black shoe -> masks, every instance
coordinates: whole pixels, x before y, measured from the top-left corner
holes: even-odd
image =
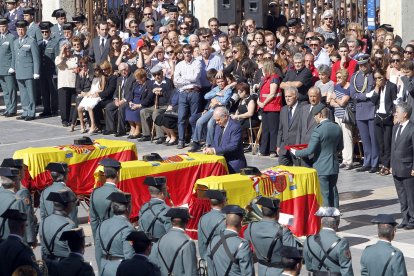
[[[155,144],[163,144],[164,142],[164,138],[158,138],[155,142]]]
[[[137,140],[140,142],[144,142],[152,140],[151,139],[151,137],[149,136],[143,136]]]
[[[5,115],[9,113],[6,112],[2,112],[1,111],[0,116],[7,116]]]
[[[408,225],[401,223],[395,227],[398,229],[402,229],[406,227]]]
[[[138,137],[138,135],[129,135],[128,134],[127,139],[137,139]]]
[[[19,116],[15,118],[17,119],[15,120],[25,120],[26,116]]]
[[[183,141],[179,141],[177,145],[177,149],[183,149],[185,146],[185,142]]]
[[[347,165],[345,163],[341,163],[339,166],[339,168],[345,168]]]
[[[34,115],[33,117],[29,116],[27,116],[27,118],[26,116],[24,120],[26,121],[30,121],[35,119]]]
[[[193,144],[190,150],[188,151],[191,152],[197,152],[201,150],[201,145],[197,142],[193,142]]]
[[[16,116],[16,113],[7,113],[3,116],[8,117],[12,117]]]
[[[178,140],[176,140],[172,142],[169,142],[165,145],[168,146],[178,145]]]
[[[354,168],[353,165],[347,165],[342,169],[347,170],[352,170]]]
[[[53,115],[49,112],[43,112],[39,114],[40,119],[41,118],[45,118],[50,117]]]
[[[406,230],[413,230],[414,229],[414,225],[408,225],[403,228]]]
[[[377,167],[372,167],[370,171],[369,169],[369,173],[375,173],[379,172],[379,168]]]
[[[105,130],[101,133],[104,135],[110,135],[114,133],[114,132],[109,130]]]
[[[52,112],[50,116],[53,117],[59,116],[58,112]]]
[[[372,169],[369,167],[362,166],[362,167],[356,169],[355,171],[358,172],[364,172],[369,171]]]
[[[120,137],[125,136],[125,133],[115,133],[114,136],[116,137]]]

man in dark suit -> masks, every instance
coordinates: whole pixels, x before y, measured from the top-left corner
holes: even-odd
[[[76,228],[63,232],[60,238],[61,241],[67,241],[68,246],[70,250],[69,256],[61,260],[57,265],[58,276],[70,276],[75,275],[90,276],[95,275],[92,267],[89,263],[85,261],[83,256],[85,249],[85,237],[84,232],[82,228]]]
[[[34,255],[32,249],[23,242],[23,238],[25,230],[25,223],[27,219],[27,215],[18,211],[14,209],[8,209],[0,216],[4,219],[8,221],[8,226],[10,230],[10,234],[7,239],[3,241],[0,245],[0,261],[1,259],[0,274],[1,276],[12,275],[17,268],[21,266],[29,266],[35,269],[38,274],[36,275],[41,275]]]
[[[328,119],[328,110],[325,105],[321,103],[312,108],[312,114],[315,120],[318,125],[314,129],[307,148],[303,150],[296,151],[291,148],[291,152],[298,157],[305,157],[314,154],[314,159],[313,168],[317,169],[323,201],[323,206],[326,206],[339,208],[339,194],[336,186],[338,178],[339,168],[339,164],[337,156],[337,152],[343,150],[343,137],[341,128],[336,124],[332,122]]]
[[[206,154],[212,154],[223,155],[226,160],[230,174],[235,173],[239,173],[241,168],[245,168],[247,164],[246,159],[244,155],[242,140],[242,131],[241,126],[237,122],[230,118],[228,110],[224,107],[218,107],[214,110],[213,117],[216,122],[216,126],[213,144],[213,147],[204,148],[203,152]]]
[[[6,19],[7,17],[9,21],[9,30],[15,37],[16,38],[18,37],[16,29],[16,22],[20,20],[23,20],[23,13],[21,9],[17,9],[17,0],[7,0],[5,1],[8,12],[5,15]]]
[[[105,131],[102,133],[105,135],[115,134],[115,137],[123,136],[126,132],[125,127],[125,110],[128,104],[127,99],[130,94],[132,94],[132,87],[135,80],[134,74],[131,73],[130,68],[127,63],[122,63],[118,65],[118,70],[121,76],[117,78],[116,90],[114,94],[113,101],[109,103],[105,106]]]
[[[117,270],[116,276],[130,276],[135,275],[141,276],[147,275],[160,276],[161,274],[160,269],[153,263],[148,260],[148,257],[151,251],[152,245],[151,241],[146,234],[142,231],[132,231],[128,236],[126,240],[131,241],[135,252],[135,254],[132,259],[126,259],[122,261]]]
[[[99,64],[100,64],[105,60],[106,60],[109,53],[110,45],[110,43],[108,33],[109,30],[108,23],[104,21],[102,21],[97,24],[96,29],[98,34],[99,35],[92,40],[92,44],[89,50],[89,55],[94,63]]]
[[[312,114],[312,110],[315,106],[321,102],[321,96],[322,98],[321,92],[319,88],[314,86],[309,89],[308,94],[310,104],[303,104],[300,108],[300,113],[303,114],[300,118],[298,129],[297,133],[296,144],[308,144],[310,140],[313,130],[317,124]],[[313,161],[313,155],[308,157],[304,157],[299,160],[299,165],[307,167],[312,167]]]
[[[397,105],[396,112],[396,116],[398,123],[394,125],[391,143],[391,163],[392,173],[398,197],[401,205],[402,221],[396,228],[403,228],[407,230],[411,230],[414,229],[414,123],[410,122],[409,119],[412,113],[412,107],[407,103],[401,103]]]
[[[277,143],[277,152],[279,156],[279,164],[282,165],[292,166],[293,164],[297,162],[291,154],[285,148],[286,145],[292,145],[296,144],[296,139],[300,121],[301,114],[300,109],[300,105],[298,101],[298,90],[294,87],[286,87],[285,90],[285,100],[287,105],[282,108],[280,114],[279,128],[278,132]]]
[[[414,107],[414,61],[412,60],[407,60],[402,63],[401,68],[402,73],[405,75],[401,77],[401,79],[403,83],[403,89],[400,89],[401,92],[402,90],[402,94],[397,96],[401,97],[401,100],[406,102],[410,104],[413,109]],[[414,123],[414,114],[411,114],[411,116],[410,121]]]
[[[54,25],[50,22],[46,21],[44,22],[40,22],[39,27],[41,31],[42,39],[39,43],[38,41],[42,73],[38,82],[39,91],[40,91],[42,95],[43,111],[39,116],[41,117],[56,116],[58,115],[58,105],[57,82],[57,76],[55,63],[55,59],[59,54],[59,41],[56,39],[52,39],[51,34],[51,27]]]

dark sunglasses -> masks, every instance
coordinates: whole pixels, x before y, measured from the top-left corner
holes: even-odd
[[[393,63],[398,62],[400,62],[400,59],[391,59],[392,64]]]
[[[295,42],[295,39],[289,39],[288,42]]]
[[[152,15],[152,13],[144,13],[143,15],[145,16]]]
[[[414,52],[414,51],[404,51],[404,54],[413,54]]]
[[[187,30],[189,28],[185,27],[180,27],[181,30]]]
[[[233,58],[233,56],[226,56],[225,59],[229,59]]]
[[[165,53],[169,55],[174,53],[174,51],[168,51]]]
[[[41,31],[41,33],[49,33],[49,31]]]
[[[154,27],[154,25],[146,25],[148,26],[144,26],[147,28]]]
[[[317,47],[320,45],[318,44],[309,44],[310,47],[315,47],[313,46]]]

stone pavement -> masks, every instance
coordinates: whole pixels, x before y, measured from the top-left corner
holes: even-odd
[[[367,245],[376,241],[376,227],[370,224],[370,220],[378,213],[387,213],[392,214],[400,221],[399,205],[391,175],[384,177],[367,173],[358,173],[354,171],[340,171],[338,186],[340,194],[340,209],[342,213],[339,235],[345,237],[350,240],[355,275],[359,275],[359,262],[362,251]],[[68,128],[63,128],[58,117],[36,120],[28,122],[17,121],[13,118],[0,117],[0,159],[12,156],[15,150],[30,147],[52,146],[72,143],[74,138],[84,136],[79,131],[79,126],[74,133],[67,132]],[[414,275],[414,231],[398,230],[393,245],[402,250],[406,258],[407,269],[410,275]],[[185,152],[190,148],[179,150],[173,147],[166,147],[162,145],[156,145],[149,142],[136,142],[139,156],[152,152],[158,152],[163,157]],[[277,165],[277,159],[266,157],[258,157],[247,153],[246,157],[249,165],[257,166],[261,169]],[[88,235],[87,243],[93,244],[89,225],[87,223],[87,212],[81,206],[79,212],[84,222],[83,226]],[[92,262],[96,269],[93,245],[86,249],[86,259]],[[127,139],[110,136],[95,135],[91,138]],[[39,259],[39,248],[36,248],[36,254]],[[305,268],[301,274],[306,275]]]

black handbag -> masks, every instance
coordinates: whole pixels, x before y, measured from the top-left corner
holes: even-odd
[[[344,116],[342,120],[343,123],[354,126],[356,125],[356,112],[355,103],[352,101],[350,101],[345,108],[345,111]]]

